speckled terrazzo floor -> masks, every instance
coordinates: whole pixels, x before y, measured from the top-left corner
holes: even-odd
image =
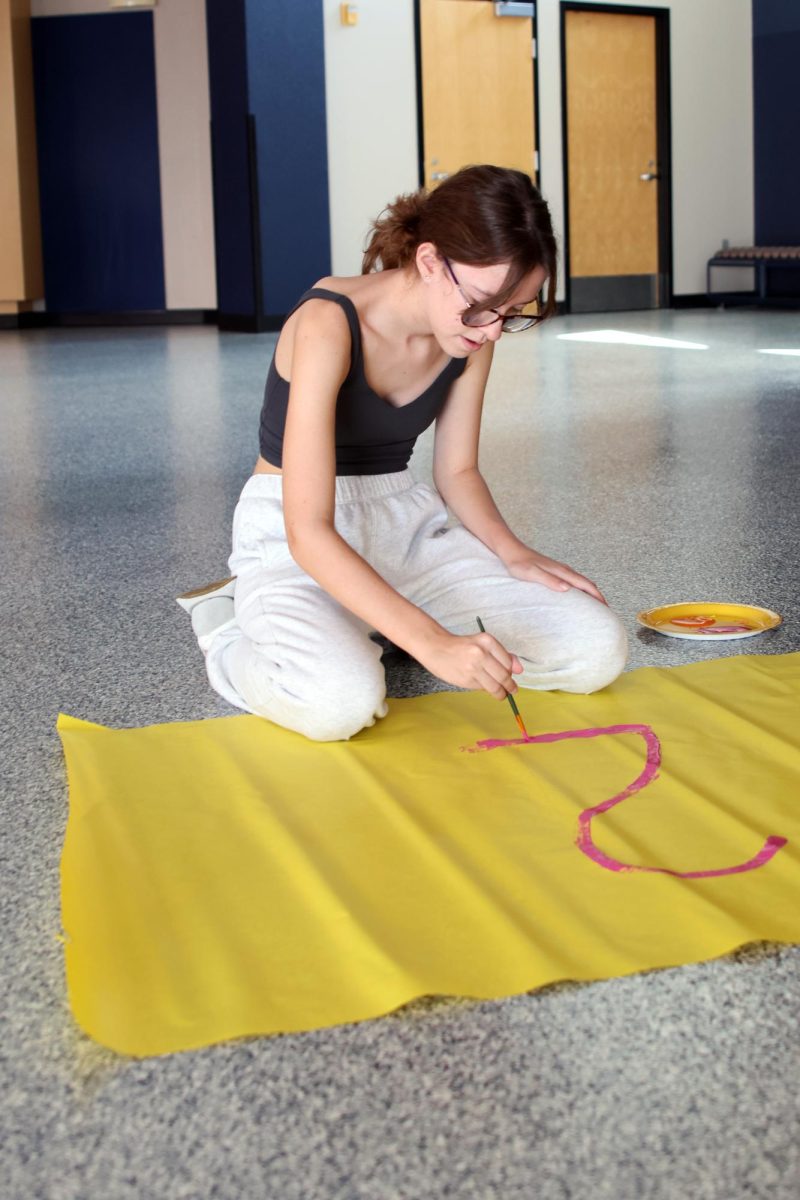
[[[66,814],[64,773],[54,722],[58,709],[112,725],[214,716],[230,710],[205,687],[201,661],[173,594],[225,572],[229,522],[237,494],[255,458],[257,415],[272,339],[188,328],[0,334],[0,524],[2,528],[2,990],[0,1195],[6,1200],[438,1200],[735,1200],[800,1196],[800,949],[760,945],[716,962],[583,986],[566,984],[501,1002],[426,1001],[379,1021],[312,1034],[242,1042],[159,1060],[123,1060],[91,1044],[75,1028],[66,1007],[58,929],[58,866]],[[728,653],[800,650],[800,520],[799,509],[800,358],[759,354],[761,348],[800,348],[798,313],[700,310],[565,318],[532,335],[502,340],[487,403],[483,467],[508,518],[534,545],[595,577],[631,630],[631,665],[675,664]],[[636,630],[635,611],[661,602],[709,596],[764,603],[785,615],[780,631],[744,642],[692,645]],[[701,343],[706,351],[561,341],[559,334],[609,328]],[[411,663],[390,667],[390,690],[395,696],[431,690],[436,684]],[[418,472],[429,469],[430,440],[414,456]]]

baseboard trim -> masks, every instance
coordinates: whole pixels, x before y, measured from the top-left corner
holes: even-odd
[[[800,309],[800,297],[790,296],[771,295],[762,300],[756,292],[729,292],[723,293],[701,294],[674,296],[672,306],[677,309],[690,308],[747,307],[755,309]]]
[[[218,313],[216,319],[218,327],[221,332],[233,332],[252,333],[275,332],[280,330],[285,320],[285,314],[252,314]]]
[[[671,307],[678,309],[691,308],[706,308],[714,306],[705,293],[673,295],[672,300]]]
[[[0,317],[0,329],[74,328],[164,326],[212,325],[217,323],[217,310],[183,309],[146,311],[86,313],[29,312]]]

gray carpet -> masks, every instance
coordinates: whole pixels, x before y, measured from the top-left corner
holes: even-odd
[[[76,1030],[66,1006],[59,929],[58,867],[67,809],[63,764],[53,722],[59,709],[100,723],[128,725],[227,714],[228,707],[208,690],[186,618],[171,599],[178,591],[224,574],[230,518],[238,491],[255,459],[258,410],[272,339],[184,328],[4,333],[0,339],[0,521],[2,525],[2,938],[2,1200],[258,1200],[518,1200],[685,1200],[796,1200],[800,1193],[800,952],[794,947],[756,946],[715,962],[586,985],[564,984],[503,1001],[426,1000],[381,1020],[311,1034],[250,1040],[161,1059],[128,1061],[95,1046]],[[520,535],[593,577],[629,625],[632,668],[738,653],[783,653],[800,649],[800,527],[797,456],[800,415],[800,359],[759,354],[759,348],[800,348],[797,313],[698,311],[563,318],[534,334],[502,339],[488,399],[482,463],[502,508]],[[688,644],[638,630],[634,613],[659,602],[723,597],[765,604],[785,615],[779,631],[742,642]],[[560,341],[559,333],[610,328],[688,340],[710,347],[694,350]],[[419,694],[438,685],[413,663],[391,661],[388,674],[391,695]],[[430,438],[423,439],[413,465],[423,476],[430,467]]]

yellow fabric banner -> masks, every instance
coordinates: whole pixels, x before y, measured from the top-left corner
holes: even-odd
[[[115,731],[61,714],[58,725],[67,760],[71,807],[61,869],[68,994],[77,1022],[92,1038],[124,1054],[163,1054],[245,1035],[306,1030],[378,1016],[424,994],[495,998],[565,979],[588,980],[708,959],[752,940],[800,941],[800,654],[740,656],[669,669],[641,668],[594,696],[522,692],[518,699],[531,739],[522,741],[508,706],[480,693],[444,693],[390,702],[389,716],[348,743],[316,744],[250,715]]]

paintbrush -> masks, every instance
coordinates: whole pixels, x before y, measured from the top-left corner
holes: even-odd
[[[506,697],[509,702],[517,724],[524,737],[529,740],[529,736],[522,718],[513,696],[510,692],[506,692]],[[487,632],[480,617],[476,618],[480,632]]]

